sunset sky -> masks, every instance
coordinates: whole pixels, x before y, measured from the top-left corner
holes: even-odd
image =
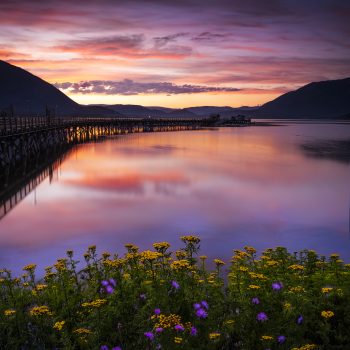
[[[159,0],[152,1],[142,0],[113,1],[109,0],[90,1],[48,0],[2,0],[0,4],[0,59],[21,67],[54,84],[79,103],[108,103],[141,104],[151,106],[183,107],[205,105],[227,105],[234,106],[262,104],[287,91],[294,89],[312,81],[350,77],[350,2],[346,0]]]

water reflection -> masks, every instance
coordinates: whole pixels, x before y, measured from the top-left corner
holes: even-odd
[[[54,258],[63,256],[66,248],[74,248],[80,255],[89,244],[97,244],[100,250],[122,251],[124,243],[133,242],[144,248],[150,248],[152,242],[166,240],[178,247],[180,234],[191,232],[199,234],[203,238],[202,247],[209,256],[229,259],[233,249],[248,244],[260,249],[283,244],[292,250],[312,248],[325,253],[338,252],[350,261],[349,240],[349,168],[347,164],[320,159],[306,157],[300,148],[301,144],[321,139],[344,140],[350,136],[350,125],[293,125],[265,128],[253,127],[245,128],[127,135],[79,147],[59,166],[51,182],[47,179],[37,189],[35,206],[33,192],[0,222],[0,265],[18,270],[24,263],[38,262],[43,266],[53,262]]]

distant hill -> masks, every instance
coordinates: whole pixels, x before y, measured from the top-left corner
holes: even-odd
[[[90,105],[93,106],[102,106],[109,109],[128,117],[162,117],[166,116],[167,113],[165,111],[156,109],[154,108],[145,107],[140,105],[132,105],[116,104],[114,105]]]
[[[72,100],[59,90],[52,85],[36,76],[20,68],[0,60],[0,111],[13,109],[16,115],[31,114],[45,114],[47,107],[58,115],[118,115],[115,112],[107,108],[91,108],[87,106],[82,106]]]
[[[249,114],[256,117],[277,118],[340,118],[345,117],[350,114],[350,78],[345,79],[314,82],[306,85],[294,91],[289,92],[261,106],[257,111],[253,111]]]

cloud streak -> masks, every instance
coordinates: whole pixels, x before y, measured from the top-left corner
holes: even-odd
[[[217,87],[198,85],[185,84],[183,85],[177,85],[170,82],[156,82],[142,83],[127,79],[120,81],[103,81],[99,80],[89,81],[82,81],[78,83],[66,82],[54,84],[56,87],[64,91],[68,91],[73,94],[97,94],[120,95],[124,95],[155,94],[166,94],[170,95],[185,94],[231,92],[237,92],[242,90],[238,88],[228,87]]]

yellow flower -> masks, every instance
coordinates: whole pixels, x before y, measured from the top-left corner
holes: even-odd
[[[103,252],[102,255],[103,259],[105,259],[105,260],[109,258],[111,255],[109,252]]]
[[[162,255],[162,254],[158,252],[154,252],[149,250],[147,250],[140,253],[141,261],[145,261],[145,260],[149,261],[153,261],[161,257]]]
[[[197,244],[200,242],[200,238],[197,236],[189,235],[187,236],[182,236],[181,239],[184,243],[188,243]]]
[[[239,269],[239,271],[246,272],[249,270],[247,269],[249,268],[240,266]]]
[[[61,331],[64,325],[65,325],[65,321],[59,321],[55,322],[55,323],[53,327],[53,329],[58,330],[56,331]]]
[[[52,313],[48,307],[46,306],[35,306],[37,307],[33,307],[30,311],[30,315],[33,316],[38,317],[48,315],[52,315]]]
[[[249,285],[248,288],[250,289],[254,289],[252,290],[256,289],[260,289],[260,286],[254,285]]]
[[[327,294],[329,293],[334,289],[332,287],[325,287],[321,289],[323,294]]]
[[[258,274],[253,272],[249,272],[250,277],[254,279],[267,280],[267,277],[262,274]]]
[[[263,335],[262,337],[261,335],[261,340],[273,340],[273,337],[271,336]]]
[[[216,265],[218,267],[222,265],[225,265],[225,262],[219,259],[214,259],[214,262]]]
[[[157,242],[159,243],[154,243],[153,246],[157,251],[162,251],[162,252],[166,250],[170,247],[170,244],[167,242]]]
[[[304,270],[304,266],[296,264],[289,266],[288,268],[294,271],[300,271]]]
[[[223,322],[225,323],[223,324],[227,325],[231,325],[235,323],[235,321],[230,319]]]
[[[284,303],[283,307],[284,307],[285,310],[290,310],[292,307],[293,306],[289,303]]]
[[[183,259],[181,260],[177,260],[173,261],[170,265],[170,267],[176,271],[182,270],[191,269],[191,266],[187,260]]]
[[[29,264],[28,266],[27,264],[24,268],[23,266],[23,270],[28,271],[34,271],[37,265],[35,264]]]
[[[182,323],[181,316],[180,316],[176,314],[172,314],[168,315],[161,314],[157,316],[155,314],[154,317],[157,321],[157,322],[154,327],[155,328],[162,328],[166,329],[168,328],[172,328],[176,325],[182,325]]]
[[[209,338],[210,340],[214,340],[220,337],[221,335],[221,334],[217,332],[212,332],[214,333],[209,333]]]
[[[326,318],[330,318],[334,316],[334,312],[330,311],[322,311],[321,314],[322,317]]]
[[[36,286],[36,290],[39,291],[41,291],[46,288],[49,287],[45,284],[39,284]]]
[[[9,317],[15,314],[16,312],[16,310],[10,309],[6,310],[5,309],[4,314],[5,316]]]
[[[317,348],[317,345],[313,344],[307,344],[298,348],[295,347],[290,350],[313,350]]]
[[[184,338],[178,337],[174,337],[174,341],[177,345],[178,344],[182,343],[183,339]]]
[[[107,303],[107,300],[105,299],[97,299],[91,302],[86,302],[82,304],[82,307],[97,308],[99,308]]]
[[[92,333],[91,330],[84,328],[79,328],[75,330],[74,329],[74,333],[76,333],[80,335],[87,335]]]
[[[293,293],[298,293],[305,292],[305,289],[301,286],[297,286],[295,287],[291,287],[290,286],[289,291]]]
[[[206,255],[201,255],[199,258],[204,261],[205,260],[208,258]]]
[[[254,255],[252,254],[256,253],[256,249],[252,247],[248,246],[245,246],[244,248],[248,254]]]

